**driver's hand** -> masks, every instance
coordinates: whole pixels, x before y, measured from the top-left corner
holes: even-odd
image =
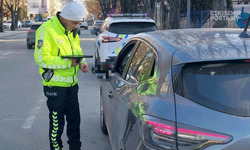
[[[89,72],[88,71],[88,65],[84,64],[80,64],[80,70],[81,70],[85,73]]]

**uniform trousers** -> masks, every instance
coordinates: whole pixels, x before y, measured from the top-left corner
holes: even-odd
[[[49,110],[49,133],[50,149],[53,150],[60,150],[63,146],[62,139],[61,141],[61,136],[63,133],[65,123],[65,119],[66,117],[67,129],[66,128],[68,140],[67,142],[69,145],[69,149],[72,150],[80,150],[81,145],[80,138],[80,114],[78,98],[78,90],[79,88],[77,83],[76,85],[75,85],[71,87],[52,87],[44,86],[44,93],[47,98],[47,106]]]

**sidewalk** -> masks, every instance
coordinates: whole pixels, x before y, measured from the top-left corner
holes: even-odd
[[[28,30],[28,28],[19,28],[14,31],[9,30],[11,29],[4,29],[4,32],[0,32],[0,39],[4,39],[10,37],[21,34],[26,34]]]

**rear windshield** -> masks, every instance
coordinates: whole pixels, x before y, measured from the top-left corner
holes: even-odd
[[[33,25],[32,24],[31,29],[36,30],[42,25]]]
[[[206,63],[200,63],[186,64],[181,68],[180,66],[175,67],[174,71],[179,78],[174,76],[174,80],[175,92],[186,98],[204,106],[226,113],[239,116],[250,116],[250,91],[249,93],[250,85],[250,63],[241,62],[237,61],[238,62],[228,62]],[[180,70],[178,74],[176,70]]]
[[[110,25],[109,31],[113,33],[120,34],[135,34],[143,32],[156,31],[157,29],[155,24],[154,23],[146,22],[120,22],[118,23],[114,23]]]
[[[95,24],[102,24],[104,22],[102,21],[96,21]]]

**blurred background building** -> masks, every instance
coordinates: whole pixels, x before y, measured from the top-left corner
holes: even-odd
[[[28,18],[36,20],[37,19],[41,19],[41,17],[44,18],[53,17],[57,12],[62,10],[66,4],[73,1],[74,0],[27,0],[27,14]],[[81,3],[85,6],[85,1],[83,0],[76,0]],[[87,13],[87,9],[86,8],[86,12],[85,15]]]

